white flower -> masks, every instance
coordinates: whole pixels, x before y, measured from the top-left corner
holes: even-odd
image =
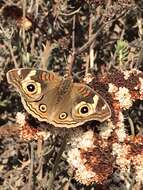
[[[122,112],[119,112],[118,119],[119,117],[119,122],[122,123],[124,122],[124,116]]]
[[[81,157],[81,150],[82,148],[85,152],[87,148],[93,148],[95,147],[94,142],[94,132],[91,130],[90,130],[86,132],[81,131],[74,136],[73,137],[70,142],[71,146],[68,151],[67,156],[67,161],[74,172],[74,178],[81,183],[84,184],[88,185],[92,183],[93,182],[97,181],[98,183],[99,177],[99,176],[89,168],[87,170],[86,165],[87,160]]]
[[[75,135],[73,132],[73,135],[70,140],[70,147],[68,151],[68,156],[67,160],[71,167],[73,168],[77,168],[79,172],[79,173],[83,173],[81,171],[86,169],[84,165],[83,160],[81,160],[80,155],[80,148],[81,148],[85,149],[89,147],[89,148],[94,147],[94,132],[91,130],[90,130],[86,132],[84,132],[81,130],[77,131],[77,129]]]
[[[123,172],[130,168],[130,160],[127,159],[128,150],[128,146],[126,145],[122,145],[118,143],[114,143],[112,146],[112,154],[115,155],[116,155],[116,163],[119,167],[120,166],[122,172]]]
[[[130,70],[123,71],[125,81],[126,80],[131,76],[129,75],[134,74],[136,76],[142,72],[136,69],[132,69]]]
[[[118,137],[119,142],[124,142],[125,138],[126,140],[127,135],[125,129],[124,120],[124,116],[122,112],[119,112],[119,116],[118,117],[119,121],[118,121],[116,126],[117,126],[115,130],[116,130],[116,133]]]
[[[118,91],[118,87],[111,83],[108,84],[109,88],[108,91],[109,93],[113,93]]]
[[[90,170],[87,170],[87,169],[84,164],[85,164],[85,162],[82,158],[81,160],[80,153],[80,149],[76,148],[73,149],[72,149],[68,152],[68,156],[67,160],[70,165],[71,168],[75,171],[75,175],[74,178],[78,181],[84,184],[87,184],[91,182],[89,181],[91,181],[93,177],[95,177],[96,174]]]
[[[140,93],[142,96],[143,92],[143,78],[139,77],[140,85]]]
[[[117,91],[115,94],[116,97],[114,98],[120,102],[120,104],[121,108],[128,109],[131,107],[133,102],[132,103],[132,99],[128,89],[124,87],[119,87],[118,93]]]
[[[108,139],[111,135],[111,134],[113,131],[115,127],[115,125],[113,125],[112,121],[109,121],[107,124],[107,126],[104,125],[104,126],[99,127],[100,131],[100,133],[99,133],[102,138],[104,139]]]
[[[20,124],[22,126],[26,123],[25,118],[25,114],[20,112],[17,112],[16,117],[16,123]]]
[[[124,79],[127,80],[130,76],[130,71],[127,70],[123,72],[124,76]]]
[[[124,142],[124,141],[127,136],[124,126],[124,124],[121,124],[117,130],[116,128],[116,133],[118,137],[119,142]]]
[[[74,131],[77,132],[72,134],[74,135],[72,135],[70,143],[73,149],[74,147],[83,148],[92,147],[94,142],[94,132],[91,130],[90,130],[86,132],[83,132],[82,130],[76,131],[78,130]]]
[[[80,156],[80,152],[78,148],[73,148],[75,149],[71,149],[68,153],[68,159],[67,160],[73,168],[79,168],[81,164],[80,162],[81,162]]]

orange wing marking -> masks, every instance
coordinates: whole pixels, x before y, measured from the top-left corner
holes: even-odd
[[[44,82],[47,78],[47,73],[46,72],[42,72],[41,74],[41,78]]]
[[[82,86],[80,87],[79,88],[79,92],[85,97],[89,96],[90,94],[90,89],[89,91],[86,87]]]

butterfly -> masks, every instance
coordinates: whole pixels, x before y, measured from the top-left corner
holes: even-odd
[[[86,122],[92,120],[96,120],[100,122],[103,122],[111,117],[111,110],[108,104],[104,98],[98,93],[86,84],[72,82],[74,81],[70,78],[65,78],[58,75],[53,72],[49,71],[40,70],[25,68],[18,69],[13,69],[7,72],[7,76],[8,82],[14,86],[20,94],[23,105],[27,112],[40,121],[43,121],[52,124],[56,127],[64,127],[68,128],[80,126]]]

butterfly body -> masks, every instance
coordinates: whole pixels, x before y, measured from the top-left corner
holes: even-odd
[[[78,83],[74,83],[71,78],[66,78],[59,76],[52,72],[48,71],[39,70],[31,69],[27,69],[21,68],[23,69],[13,69],[7,73],[8,82],[14,85],[20,93],[22,102],[24,106],[28,113],[29,113],[40,121],[44,121],[52,124],[56,127],[65,127],[69,128],[74,127],[81,125],[87,121],[93,120],[97,120],[102,122],[111,117],[111,111],[107,103],[101,96],[88,86],[84,84]]]

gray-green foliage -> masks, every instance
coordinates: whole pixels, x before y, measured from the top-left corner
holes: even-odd
[[[127,61],[129,52],[128,43],[124,40],[118,40],[116,45],[115,48],[115,52],[118,63],[121,65],[125,62]]]

